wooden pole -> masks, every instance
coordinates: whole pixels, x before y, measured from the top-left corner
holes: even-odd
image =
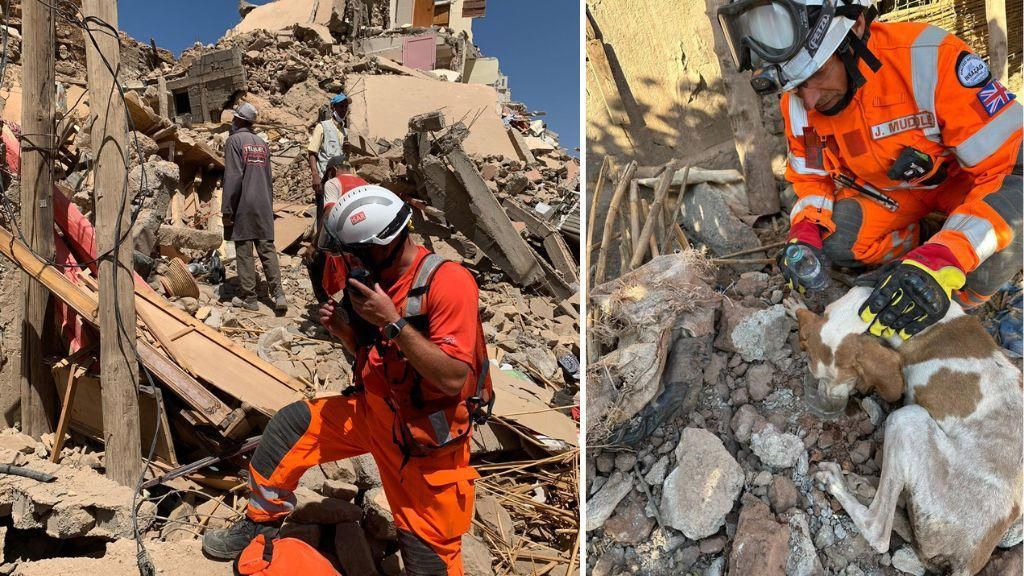
[[[53,184],[52,173],[55,152],[55,72],[54,68],[55,30],[53,9],[43,2],[25,2],[23,6],[23,92],[26,96],[22,113],[23,134],[21,164],[21,219],[24,236],[33,252],[50,261],[54,255],[54,224],[51,197]],[[51,293],[42,284],[23,274],[22,284],[25,301],[22,336],[23,348],[21,370],[21,419],[23,432],[35,438],[53,431],[56,402],[56,389],[50,372],[43,363],[43,348],[53,327],[46,325],[47,307]]]
[[[641,264],[652,236],[657,219],[657,213],[661,210],[669,189],[675,170],[675,161],[671,160],[658,181],[654,199],[648,211],[644,225],[639,238],[634,240],[634,251],[629,267],[630,271]],[[656,244],[651,244],[652,256],[657,256]]]
[[[590,255],[590,248],[593,244],[593,238],[596,221],[595,215],[598,207],[601,194],[610,171],[611,165],[614,161],[610,155],[606,155],[603,160],[599,171],[598,176],[592,191],[590,191],[591,200],[589,209],[587,213],[588,224],[586,242],[587,251],[586,258],[589,259]]]
[[[608,245],[610,242],[620,203],[629,185],[637,166],[635,159],[628,164],[621,175],[611,200],[603,231],[601,244],[599,250],[594,279],[594,286],[600,285],[604,280],[606,266]]]
[[[761,116],[761,99],[753,90],[750,84],[750,73],[740,73],[736,68],[716,14],[717,8],[729,0],[705,0],[714,38],[714,49],[717,54],[726,95],[727,111],[734,135],[735,146],[743,171],[750,212],[756,215],[774,214],[780,210],[780,201],[771,166],[771,143],[773,139],[766,129],[767,122]]]
[[[1004,83],[1008,80],[1007,14],[1005,0],[986,0],[985,4],[989,35],[988,42],[988,53],[989,65],[994,78]]]
[[[83,15],[99,18],[115,30],[89,23],[95,43],[85,34],[88,77],[92,112],[96,117],[92,132],[92,145],[96,165],[97,247],[100,254],[115,251],[99,262],[99,323],[101,336],[100,359],[103,389],[104,434],[107,476],[125,486],[135,483],[143,469],[138,400],[138,365],[136,353],[136,316],[134,295],[129,197],[133,191],[127,189],[127,120],[123,101],[117,90],[111,70],[119,70],[120,56],[116,32],[118,24],[116,0],[83,0]],[[117,244],[123,236],[128,240]]]
[[[673,236],[679,241],[680,247],[685,250],[690,247],[689,243],[677,221],[683,202],[688,183],[687,182],[691,167],[688,164],[683,171],[682,181],[679,188],[679,192],[671,209],[668,208],[668,204],[666,201],[666,216],[674,234],[667,235],[665,243],[662,247],[662,253],[669,253],[671,250]]]

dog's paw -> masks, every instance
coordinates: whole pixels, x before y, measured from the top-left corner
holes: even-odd
[[[797,320],[797,311],[803,309],[808,309],[807,305],[802,300],[795,292],[784,298],[782,303],[787,315],[792,319]]]
[[[841,493],[845,493],[847,489],[845,481],[841,467],[837,463],[831,462],[822,462],[818,464],[819,471],[816,473],[815,478],[820,485],[833,496],[837,496]]]

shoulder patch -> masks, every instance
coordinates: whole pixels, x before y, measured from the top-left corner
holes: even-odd
[[[962,86],[969,88],[973,88],[981,86],[989,82],[991,75],[988,66],[982,58],[968,51],[961,51],[957,59],[956,66],[957,77]]]
[[[993,116],[1013,99],[1015,99],[1015,95],[1007,90],[998,80],[992,80],[982,88],[976,96],[985,109],[989,116]]]

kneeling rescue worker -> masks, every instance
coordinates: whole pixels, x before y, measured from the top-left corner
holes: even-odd
[[[736,0],[718,9],[718,17],[739,69],[752,71],[751,86],[762,95],[785,90],[780,102],[789,149],[787,176],[799,198],[791,212],[790,243],[780,256],[779,265],[790,286],[802,291],[823,287],[829,263],[847,267],[885,265],[875,274],[865,277],[875,287],[860,313],[874,335],[910,337],[944,316],[953,297],[967,309],[982,304],[1021,269],[1022,183],[1022,106],[990,72],[988,66],[959,39],[936,27],[921,23],[877,23],[869,0]],[[935,211],[946,219],[934,235],[922,229],[922,220]]]
[[[354,355],[354,385],[339,396],[297,402],[283,408],[270,421],[249,466],[251,495],[245,519],[229,528],[205,535],[202,547],[208,555],[226,560],[236,557],[258,534],[272,539],[283,518],[295,508],[294,488],[310,466],[369,453],[374,457],[396,526],[407,575],[462,575],[461,538],[471,524],[476,472],[469,464],[471,427],[489,417],[494,398],[489,375],[486,347],[478,311],[478,287],[468,270],[415,244],[408,234],[412,208],[390,191],[371,184],[348,191],[329,208],[318,245],[325,251],[347,256],[350,273],[343,306],[330,301],[320,308],[320,321]],[[357,318],[346,318],[345,310],[350,310]]]

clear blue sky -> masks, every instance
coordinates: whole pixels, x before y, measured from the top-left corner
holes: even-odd
[[[575,0],[488,0],[486,10],[486,17],[474,21],[474,41],[485,55],[499,58],[502,72],[508,76],[513,99],[524,102],[531,110],[542,110],[548,114],[544,119],[559,136],[562,146],[572,151],[580,143],[580,3]],[[213,43],[239,21],[236,0],[176,0],[169,2],[154,2],[150,0],[118,0],[120,28],[143,43],[153,38],[159,46],[178,54],[196,42]],[[265,4],[268,0],[249,0],[255,4]]]

